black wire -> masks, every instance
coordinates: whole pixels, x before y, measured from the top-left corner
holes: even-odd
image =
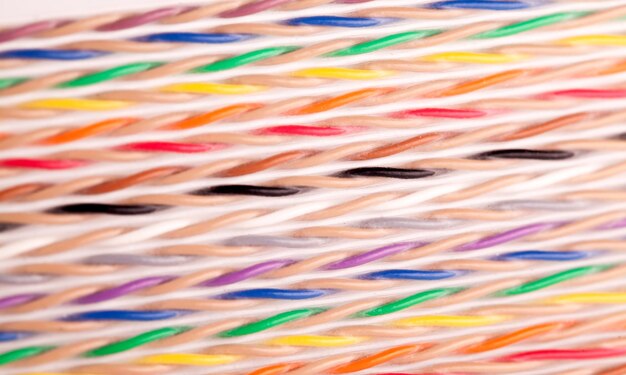
[[[575,156],[574,152],[555,150],[540,150],[518,149],[504,149],[500,150],[497,150],[481,153],[475,156],[476,159],[521,159],[544,160],[562,160],[571,158]]]
[[[428,177],[435,175],[435,171],[423,169],[407,169],[383,167],[364,167],[360,168],[356,168],[343,171],[337,174],[338,177],[380,177],[400,179],[416,179]]]
[[[190,192],[189,194],[202,196],[211,195],[250,195],[255,196],[278,197],[294,195],[305,191],[305,188],[291,187],[256,186],[254,185],[219,185],[216,186],[205,188]]]

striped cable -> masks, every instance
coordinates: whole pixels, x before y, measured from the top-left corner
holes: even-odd
[[[191,337],[195,340],[206,334],[220,334],[214,330],[195,333],[192,327],[166,327],[102,345],[103,340],[90,340],[82,345],[69,345],[65,347],[47,346],[34,346],[22,348],[0,354],[0,364],[18,364],[21,360],[32,365],[75,356],[98,357],[116,354],[159,341],[159,348],[179,345]],[[586,320],[556,321],[538,324],[512,331],[484,336],[473,336],[469,341],[456,338],[457,344],[451,351],[472,354],[490,352],[506,346],[544,337],[542,341],[558,340],[579,334],[601,330],[614,330],[624,324],[624,312],[599,318]],[[311,348],[320,347],[340,347],[354,345],[368,339],[367,334],[360,329],[360,336],[354,336],[349,328],[335,332],[335,335],[305,335],[277,337],[260,346],[280,347],[287,346],[293,347],[292,354]],[[135,362],[139,365],[172,365],[213,366],[241,360],[243,356],[233,354],[239,351],[236,344],[224,354],[181,354],[176,361],[177,353],[152,355]],[[441,289],[418,295],[412,296],[411,302],[393,303],[384,306],[396,311],[414,305],[453,295],[460,291]],[[568,294],[563,299],[574,298],[580,301],[588,300],[592,303],[623,303],[624,294],[619,292]],[[396,322],[401,327],[437,325],[437,319],[443,327],[455,325],[454,317],[434,317],[432,321],[428,321],[429,316],[409,318]],[[336,359],[331,357],[314,361],[317,371],[312,373],[323,373],[337,367]],[[484,315],[473,323],[476,325],[498,323],[503,317]],[[245,356],[274,356],[271,350],[264,352],[260,349],[256,351],[242,347]],[[351,363],[360,356],[349,353],[344,355],[344,364],[355,366],[354,370],[345,372],[359,371],[358,366],[364,363]],[[368,309],[361,313],[366,317],[370,314],[387,314],[391,312]],[[321,312],[307,311],[291,317],[292,320],[309,316]],[[385,333],[379,332],[371,339],[385,337]],[[183,341],[171,339],[178,336],[188,336]],[[330,362],[334,364],[329,368],[319,366]],[[465,317],[465,321],[472,325],[470,317]],[[448,346],[448,342],[444,341],[437,345]],[[420,345],[418,352],[428,348]],[[416,353],[413,351],[400,356]],[[210,358],[217,355],[219,359]],[[182,358],[189,358],[188,362]],[[306,371],[313,371],[310,367]]]
[[[589,22],[598,23],[626,16],[626,6],[592,12],[561,12],[504,26],[487,22],[464,26],[451,30],[422,30],[402,32],[372,39],[354,38],[345,38],[340,41],[328,41],[304,47],[290,46],[280,46],[264,48],[228,57],[212,56],[199,56],[175,62],[151,61],[135,62],[92,72],[61,72],[37,78],[13,77],[0,79],[0,95],[10,95],[48,88],[72,88],[92,85],[111,80],[123,78],[137,80],[158,78],[183,73],[206,73],[227,70],[251,64],[278,64],[313,58],[318,56],[331,57],[349,56],[375,52],[387,48],[412,48],[432,45],[470,38],[484,39],[497,38],[557,24],[566,29],[569,22],[585,23],[585,17],[589,17]],[[175,48],[180,42],[195,43],[224,43],[244,40],[250,38],[252,34],[233,34],[229,39],[226,34],[177,32],[147,36],[130,41],[99,41],[75,43],[58,50],[21,50],[0,52],[0,59],[45,59],[54,60],[81,59],[100,56],[115,51],[128,51],[147,52],[144,44],[148,43],[154,47],[149,51]],[[502,63],[519,61],[527,58],[522,54],[509,53],[497,56],[497,49],[495,55],[471,56],[439,54],[425,57],[424,69],[428,68],[427,62],[436,63],[470,60],[475,62]],[[554,49],[567,46],[574,47],[591,43],[598,45],[624,45],[623,37],[619,35],[592,35],[585,37],[574,37],[555,44]],[[254,30],[253,26],[246,25],[246,29]],[[306,80],[300,78],[301,84],[306,84]],[[238,82],[251,81],[246,78]],[[502,50],[510,51],[505,45]],[[71,49],[72,45],[80,49]]]
[[[0,214],[0,223],[4,224],[4,230],[13,229],[15,224],[33,224],[64,225],[84,221],[87,215],[113,215],[120,216],[144,215],[153,213],[178,206],[174,204],[143,204],[136,202],[130,203],[97,203],[85,202],[69,204],[52,207],[41,213],[15,212]],[[284,197],[306,193],[315,186],[272,186],[238,185],[232,185],[221,185],[205,187],[181,194],[192,196],[207,197],[238,196],[256,196],[272,198]],[[361,167],[341,171],[333,175],[339,179],[366,178],[417,179],[439,176],[446,172],[435,169],[412,168],[374,167]],[[574,153],[570,151],[557,150],[502,149],[483,152],[468,158],[469,165],[473,159],[483,160],[500,159],[522,160],[526,164],[529,160],[544,161],[555,161],[568,159],[574,157]],[[616,148],[623,149],[625,142],[618,139]],[[599,142],[603,146],[615,144],[614,140],[610,140],[605,143]],[[496,168],[502,166],[496,163]]]
[[[62,253],[89,245],[104,244],[118,236],[123,239],[121,243],[133,243],[134,233],[146,232],[141,237],[143,241],[152,238],[173,239],[198,236],[202,234],[267,215],[271,215],[272,211],[243,209],[208,219],[200,219],[192,224],[187,221],[180,222],[174,221],[163,227],[166,222],[156,224],[156,226],[145,225],[137,227],[125,226],[97,228],[77,235],[69,235],[64,238],[53,237],[42,242],[38,240],[31,244],[17,242],[15,250],[11,243],[5,243],[1,251],[10,254],[25,254],[32,256]],[[311,227],[298,230],[287,236],[284,240],[265,242],[259,240],[260,245],[282,244],[278,246],[297,246],[301,241],[307,246],[307,238],[375,238],[390,235],[388,230],[380,229],[373,231],[369,228],[358,225],[354,227]],[[439,194],[430,199],[436,202],[458,202],[505,189],[522,181],[530,181],[541,177],[541,175],[514,175],[499,177],[461,188],[454,192]],[[306,221],[337,217],[375,205],[383,204],[392,200],[401,201],[407,193],[398,192],[387,194],[373,193],[336,205],[322,209],[316,209],[302,217]],[[573,179],[567,175],[563,181],[570,183],[575,182],[601,181],[620,171],[624,172],[624,163],[614,166],[602,167],[595,172]],[[568,197],[614,202],[623,199],[621,194],[599,189]],[[206,251],[221,251],[218,247],[200,247],[196,249],[175,246],[172,251],[180,256]],[[443,216],[451,219],[468,217],[465,213],[459,212],[460,217],[450,212]],[[250,242],[238,244],[246,246],[257,246]],[[472,217],[480,218],[482,214],[478,212]],[[241,254],[248,254],[245,248]],[[232,247],[223,252],[233,251]]]
[[[22,285],[51,281],[52,277],[71,276],[80,276],[84,277],[123,270],[130,266],[159,267],[187,264],[206,257],[235,257],[254,254],[270,247],[301,248],[308,245],[323,244],[323,239],[289,238],[274,236],[249,235],[235,237],[225,241],[224,246],[196,245],[189,246],[183,245],[152,249],[146,254],[102,253],[90,256],[81,256],[82,260],[76,260],[72,263],[46,262],[41,259],[45,252],[30,254],[34,263],[26,264],[6,269],[6,273],[0,276],[0,283]],[[576,197],[585,199],[584,203],[575,201],[544,200],[526,201],[503,201],[486,208],[472,209],[451,208],[423,213],[420,218],[406,217],[378,217],[355,223],[354,227],[391,231],[402,229],[427,230],[446,230],[456,227],[463,227],[476,222],[491,222],[498,219],[519,217],[530,213],[537,214],[564,210],[572,212],[590,207],[598,196],[620,197],[620,191],[592,191],[584,190],[568,192],[567,197]],[[385,247],[362,256],[343,251],[335,252],[331,255],[322,255],[307,259],[273,259],[259,264],[235,266],[224,270],[216,269],[217,275],[213,277],[213,269],[206,269],[191,278],[203,277],[216,279],[223,285],[239,282],[256,277],[275,277],[279,275],[285,277],[323,269],[325,262],[328,267],[342,269],[351,267],[342,266],[344,257],[347,265],[352,258],[357,266],[379,258],[373,254],[385,253]],[[403,248],[404,244],[390,245],[390,249]]]
[[[251,119],[256,112],[265,117],[276,115],[305,115],[323,112],[346,106],[361,105],[371,105],[376,102],[384,104],[421,96],[429,98],[438,98],[462,95],[488,88],[504,85],[510,86],[521,85],[525,82],[539,82],[559,76],[559,68],[567,75],[572,67],[554,67],[552,71],[533,69],[520,69],[506,70],[474,79],[460,79],[449,81],[437,81],[411,86],[389,87],[367,87],[332,96],[312,97],[305,97],[272,103],[240,103],[213,110],[219,113],[223,113],[220,119],[227,116],[238,115],[248,112],[246,118]],[[163,92],[156,91],[124,90],[100,95],[96,98],[54,98],[34,100],[17,106],[0,108],[0,118],[11,119],[49,117],[67,112],[86,111],[96,112],[120,110],[141,103],[158,103],[185,102],[216,94],[243,94],[258,91],[258,86],[206,83],[178,84]],[[587,72],[592,76],[604,76],[623,72],[624,66],[623,61],[616,60],[614,66]],[[619,87],[603,95],[613,98],[623,97],[623,90]],[[308,72],[313,76],[338,69],[333,68],[322,68],[320,72]],[[575,91],[569,90],[569,96],[576,96]],[[600,91],[596,96],[603,97]],[[343,71],[339,69],[340,76]]]
[[[354,116],[337,116],[313,124],[293,125],[282,125],[260,129],[256,135],[276,136],[304,136],[319,137],[336,136],[366,129],[410,128],[422,118],[428,120],[419,124],[429,125],[434,120],[469,119],[497,114],[502,111],[509,112],[530,109],[561,109],[576,100],[579,105],[592,98],[619,98],[619,91],[582,88],[578,89],[563,90],[534,97],[517,97],[505,99],[494,97],[459,105],[459,108],[427,108],[420,110],[410,109],[390,114]],[[202,113],[194,112],[184,112],[171,115],[149,117],[145,118],[123,117],[113,118],[86,125],[57,128],[51,127],[18,134],[4,133],[0,139],[0,149],[7,149],[19,146],[27,146],[32,143],[37,146],[58,145],[90,138],[96,136],[126,136],[148,131],[179,131],[192,130],[225,121],[238,122],[259,119],[266,115],[274,116],[282,114],[289,115],[289,110],[298,108],[301,104],[285,108],[285,103],[275,103],[281,107],[269,112],[257,103],[242,103]],[[592,61],[593,65],[585,63],[564,68],[562,73],[569,74],[573,67],[576,72],[586,72],[597,67],[598,61]],[[250,137],[241,139],[244,144],[264,144],[259,138]],[[607,74],[616,73],[624,70],[619,64],[611,68],[603,71]],[[391,99],[406,100],[407,93],[400,93]],[[441,89],[441,85],[436,83],[423,89]],[[417,94],[424,91],[415,87]],[[563,74],[557,69],[556,76]],[[381,100],[385,97],[377,97]]]
[[[163,8],[147,11],[142,13],[101,15],[77,20],[55,20],[32,23],[4,29],[0,33],[0,42],[6,42],[22,38],[51,38],[90,31],[99,32],[107,32],[131,29],[151,23],[174,24],[191,22],[212,17],[227,18],[236,18],[276,9],[281,11],[298,10],[311,6],[305,1],[281,0],[254,0],[252,1],[229,1],[197,7],[185,6]],[[441,18],[443,14],[451,14],[446,10],[456,10],[455,14],[463,14],[457,10],[513,10],[525,9],[538,5],[530,1],[492,1],[477,0],[469,1],[447,0],[434,2],[426,5],[419,13],[421,17]],[[320,26],[366,27],[376,24],[376,20],[363,20],[335,19],[340,17],[328,16],[317,16],[299,20],[295,24],[305,24]],[[347,1],[323,0],[312,3],[312,7],[325,5],[327,3],[366,3],[374,0]],[[356,11],[357,15],[375,12],[381,8],[372,8]],[[414,9],[407,7],[402,9],[411,13]],[[437,10],[429,13],[429,9]]]
[[[559,222],[547,222],[531,224],[508,230],[493,233],[463,234],[431,242],[418,242],[399,243],[374,249],[360,254],[348,255],[342,260],[335,260],[325,265],[329,270],[348,268],[381,259],[398,260],[409,260],[435,252],[448,251],[473,251],[496,246],[513,241],[535,241],[556,238],[583,231],[615,229],[626,225],[623,214],[618,211],[588,217],[565,223]],[[174,277],[169,275],[149,277],[132,281],[116,286],[84,286],[48,295],[36,293],[17,294],[0,298],[0,307],[18,313],[71,303],[84,304],[97,303],[140,292],[146,294],[155,294],[170,293],[177,290],[198,285],[211,287],[220,286],[223,282],[219,270],[208,270],[208,271],[181,277]],[[318,286],[310,290],[293,291],[294,298],[314,298],[328,295],[327,287]],[[279,298],[290,299],[291,292],[287,289],[284,295],[279,291],[269,294],[267,298],[275,295]],[[260,268],[274,268],[278,266],[288,268],[294,265],[277,262]],[[375,279],[365,279],[360,282],[367,284],[376,284]],[[240,298],[259,298],[256,294],[244,295]],[[338,283],[345,288],[352,284]],[[316,285],[314,280],[306,285]],[[316,268],[323,268],[324,264],[319,264]],[[361,284],[357,283],[355,287],[359,288]]]
[[[391,269],[366,273],[356,277],[357,279],[374,280],[437,281],[462,276],[468,273],[490,271],[505,272],[531,266],[533,261],[538,264],[549,262],[565,262],[586,259],[597,255],[597,253],[580,251],[552,251],[530,250],[504,253],[491,259],[441,262],[429,266],[423,269]],[[74,314],[61,320],[69,323],[58,324],[54,323],[40,324],[33,329],[21,322],[13,323],[9,322],[0,324],[0,341],[12,341],[22,339],[33,333],[44,332],[90,330],[98,328],[98,324],[85,324],[71,322],[102,322],[129,321],[152,321],[170,319],[190,314],[198,310],[172,309],[154,309],[122,310],[95,310]],[[273,271],[294,263],[293,261],[282,260],[259,264],[244,269],[219,276],[201,283],[198,285],[216,287],[238,282],[257,275]],[[242,298],[299,300],[315,296],[314,290],[296,290],[267,288],[232,292],[223,295],[222,298],[234,300]],[[250,323],[232,330],[231,334],[221,334],[223,338],[256,333],[293,320],[278,319],[278,317],[297,316],[296,312],[290,311],[278,314],[275,318],[269,318],[256,322]],[[599,269],[593,268],[579,268],[559,273],[527,283],[514,290],[509,288],[506,293],[515,294],[528,292],[536,286],[546,286],[554,284],[553,280],[563,280],[580,276],[588,271],[593,273]],[[323,312],[327,309],[314,308],[309,310]],[[372,283],[373,289],[378,289],[377,283]],[[380,282],[387,287],[393,284]],[[419,296],[430,294],[421,291]],[[138,279],[132,284],[141,284]],[[11,331],[16,328],[21,328],[21,331]],[[332,267],[321,268],[328,270]]]
[[[286,151],[258,159],[238,158],[238,166],[222,158],[213,162],[225,167],[214,175],[224,177],[255,173],[269,168],[292,167],[298,164],[308,167],[339,160],[372,160],[420,149],[439,150],[466,145],[493,142],[502,143],[540,136],[553,131],[562,131],[566,129],[581,130],[614,125],[626,118],[626,111],[607,112],[603,111],[593,112],[589,111],[571,114],[532,124],[511,125],[502,123],[461,132],[427,132],[405,139],[391,142],[369,141],[353,142],[349,147],[346,143],[341,147],[326,149],[311,148],[299,151]],[[164,153],[198,154],[215,153],[230,147],[243,146],[271,147],[284,142],[287,137],[274,134],[294,135],[296,139],[303,136],[330,137],[356,133],[353,127],[324,127],[289,125],[272,127],[246,133],[212,133],[167,141],[159,140],[129,143],[107,150],[98,151],[88,150],[71,150],[37,158],[12,158],[0,159],[0,165],[7,169],[16,169],[24,172],[30,169],[61,170],[88,167],[100,162],[135,162],[156,157]],[[440,119],[444,121],[486,117],[487,111],[471,109],[431,108],[417,108],[391,114],[380,120],[393,122],[397,118],[404,120]],[[343,177],[355,177],[359,174],[350,172]],[[409,174],[403,177],[398,174],[395,178],[409,178]],[[168,166],[157,167],[167,171]],[[32,190],[36,189],[36,185],[30,184]],[[556,158],[558,151],[552,151]],[[496,154],[489,158],[497,158]],[[182,166],[175,169],[183,170]]]

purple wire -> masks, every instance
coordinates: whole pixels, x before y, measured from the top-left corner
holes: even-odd
[[[19,38],[27,36],[41,32],[53,29],[64,23],[64,21],[42,21],[40,22],[32,23],[30,24],[2,31],[0,31],[0,42],[5,42]]]
[[[246,268],[228,273],[217,277],[199,284],[201,286],[221,286],[235,283],[281,268],[293,263],[293,260],[277,260],[275,261],[270,261],[256,264]]]
[[[23,304],[44,296],[43,294],[35,293],[29,293],[27,294],[22,294],[10,296],[0,299],[0,309],[10,308],[14,306]]]
[[[354,255],[343,260],[332,263],[325,267],[326,270],[335,270],[353,267],[367,263],[402,252],[428,244],[423,242],[411,242],[409,243],[402,243],[394,244],[378,248],[368,252]]]
[[[567,224],[567,222],[549,222],[528,225],[500,233],[457,247],[456,251],[472,251],[495,246],[537,233]],[[336,270],[354,267],[399,253],[424,246],[429,242],[407,242],[383,246],[361,254],[357,254],[330,264],[321,269],[330,270]],[[111,288],[93,293],[75,300],[72,302],[83,304],[100,302],[120,297],[134,292],[161,284],[177,278],[173,276],[154,276],[136,280]],[[246,268],[228,273],[203,282],[199,286],[221,286],[242,281],[292,264],[294,260],[285,259],[265,262],[253,265]],[[14,307],[45,296],[45,294],[32,293],[9,296],[0,299],[0,309]],[[596,229],[614,229],[626,226],[626,218],[609,223]]]
[[[604,230],[617,229],[621,228],[626,227],[626,218],[622,219],[610,222],[599,227],[597,228]]]
[[[101,26],[96,29],[99,31],[116,31],[136,27],[145,24],[160,20],[161,19],[177,15],[192,8],[179,6],[180,7],[171,7],[163,8],[137,15],[130,16]]]
[[[132,281],[118,286],[93,293],[80,298],[73,301],[76,303],[84,304],[100,302],[120,297],[127,294],[161,284],[175,278],[171,276],[155,276],[153,277],[148,277]]]
[[[258,1],[243,5],[235,9],[234,9],[220,13],[219,16],[225,18],[231,18],[245,16],[260,12],[275,7],[285,4],[293,0],[260,0]],[[350,4],[363,3],[373,1],[371,0],[335,0],[336,3]]]
[[[557,227],[563,224],[563,222],[555,222],[551,223],[541,223],[528,225],[504,232],[493,235],[476,241],[459,246],[456,250],[461,251],[465,251],[476,250],[494,246],[504,243],[512,241],[516,239]]]
[[[260,12],[271,8],[285,4],[293,0],[260,0],[254,2],[243,5],[237,8],[220,13],[219,16],[225,18],[231,18],[245,16]]]

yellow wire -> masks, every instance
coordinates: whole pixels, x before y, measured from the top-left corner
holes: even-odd
[[[21,105],[22,108],[39,109],[64,109],[73,110],[96,111],[102,111],[113,110],[127,107],[134,104],[130,102],[109,100],[89,99],[65,98],[50,98],[48,99],[42,99],[28,102]]]
[[[340,336],[328,336],[306,335],[298,335],[294,336],[287,336],[275,338],[268,341],[268,344],[279,345],[303,346],[318,347],[333,347],[351,345],[364,341],[365,339],[360,337]]]
[[[160,91],[171,92],[195,93],[202,94],[231,95],[239,95],[262,91],[266,89],[264,86],[229,84],[207,83],[195,82],[188,83],[182,83],[169,85],[161,88]]]
[[[161,354],[143,357],[138,362],[145,364],[155,364],[178,365],[212,366],[231,363],[239,359],[239,356],[229,355],[196,354],[178,353],[171,353],[167,354]]]
[[[584,45],[617,46],[626,46],[626,35],[586,35],[580,36],[572,37],[560,40],[559,42],[564,44],[577,45]]]
[[[440,315],[436,316],[420,316],[401,319],[394,321],[393,325],[405,327],[422,326],[460,327],[470,327],[488,325],[497,323],[507,319],[509,317],[496,315],[486,316],[455,316]]]
[[[596,292],[594,293],[579,293],[563,295],[548,299],[549,302],[560,303],[589,303],[612,304],[621,304],[626,303],[626,292]]]
[[[302,77],[325,78],[332,78],[356,80],[368,80],[382,78],[393,75],[396,72],[384,70],[375,70],[353,69],[347,68],[325,67],[319,68],[312,68],[296,71],[291,74],[294,76]]]
[[[445,62],[460,62],[469,63],[492,64],[498,64],[515,62],[526,59],[527,55],[515,54],[482,53],[468,52],[445,52],[425,56],[421,58],[426,61]]]

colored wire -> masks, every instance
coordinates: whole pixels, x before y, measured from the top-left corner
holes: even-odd
[[[379,38],[357,43],[352,46],[325,53],[327,57],[345,56],[368,53],[421,39],[432,37],[441,34],[443,30],[421,30],[394,34]],[[141,73],[164,67],[166,62],[147,61],[123,65],[55,83],[55,88],[69,88],[95,84],[101,82]],[[280,46],[255,50],[192,68],[187,72],[212,72],[236,68],[300,50],[299,46]],[[593,15],[593,12],[571,12],[557,13],[520,22],[514,22],[507,26],[476,34],[474,38],[496,38],[513,35],[558,23]],[[237,42],[247,39],[251,35],[239,34],[191,33],[163,33],[146,36],[135,39],[144,43],[158,42],[213,43]],[[72,54],[73,50],[62,49],[57,53],[53,50],[20,50],[6,51],[0,54],[0,58],[51,59],[73,59],[98,57],[109,52],[79,50]],[[526,58],[522,55],[476,54],[468,52],[449,52],[424,57],[424,61],[454,61],[476,63],[507,63]],[[585,36],[574,39],[565,39],[559,43],[564,44],[621,45],[623,41],[617,36]],[[23,77],[0,78],[0,87],[8,88],[26,83],[30,79]],[[515,2],[498,2],[500,6],[514,4]],[[358,19],[357,23],[361,23],[365,20],[361,18],[350,18],[351,22]],[[304,19],[312,22],[321,18],[313,16],[313,21],[309,18]],[[345,22],[349,18],[341,18]]]
[[[95,20],[91,19],[80,20],[42,21],[6,29],[0,32],[0,43],[21,38],[33,36],[42,37],[54,37],[84,31],[108,32],[129,29],[152,23],[180,23],[189,22],[204,17],[201,7],[171,7],[147,11],[143,13],[116,15]],[[485,0],[479,1],[443,1],[432,3],[426,6],[435,9],[464,9],[487,10],[512,10],[523,9],[533,6],[533,2]],[[233,4],[231,9],[220,12],[212,11],[210,16],[228,18],[245,16],[269,10],[284,4],[280,1],[260,0],[252,4]],[[315,16],[308,18],[310,23],[302,23],[308,25],[333,26],[337,23],[342,27],[341,18],[367,18],[365,17],[349,17]],[[205,10],[211,10],[216,5],[209,5]],[[369,0],[359,0],[359,2],[366,2]],[[225,2],[222,6],[231,4]],[[370,11],[375,13],[376,9]]]

